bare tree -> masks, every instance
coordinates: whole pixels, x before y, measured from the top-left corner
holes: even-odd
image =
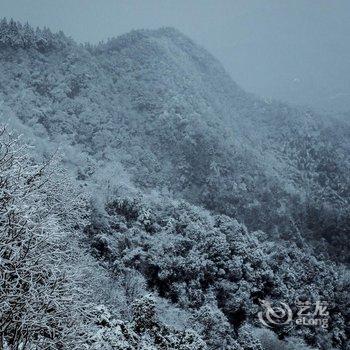
[[[77,297],[80,292],[67,263],[70,254],[65,237],[65,228],[60,217],[51,209],[60,202],[53,198],[52,190],[61,191],[52,182],[46,171],[47,164],[39,166],[33,164],[25,151],[6,130],[2,129],[0,133],[0,349],[70,349],[79,348],[79,340],[83,333],[81,325],[84,312],[82,303],[77,302]]]

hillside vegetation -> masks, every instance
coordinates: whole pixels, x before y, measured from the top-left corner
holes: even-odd
[[[242,90],[230,77],[215,58],[175,29],[165,28],[153,31],[138,30],[96,45],[79,45],[62,33],[54,34],[48,29],[36,29],[13,21],[1,20],[0,27],[0,121],[24,136],[25,141],[34,145],[29,158],[35,163],[46,162],[58,149],[71,186],[91,200],[74,206],[71,191],[57,182],[48,191],[61,193],[62,208],[73,205],[85,218],[66,228],[76,238],[74,251],[66,254],[91,261],[92,291],[81,297],[86,305],[94,305],[92,314],[79,309],[79,320],[90,319],[91,327],[76,331],[87,349],[300,349],[310,347],[327,350],[332,348],[347,349],[349,333],[348,265],[349,261],[350,128],[346,117],[323,116],[302,108],[289,106],[275,101],[265,101]],[[287,301],[298,300],[329,300],[330,329],[299,327],[262,330],[258,320],[259,300]],[[14,330],[1,331],[7,345],[15,344]],[[67,285],[79,291],[81,286],[68,281]],[[102,286],[96,276],[104,275]],[[64,349],[73,347],[68,339]]]

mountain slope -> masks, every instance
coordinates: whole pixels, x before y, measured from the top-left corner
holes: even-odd
[[[0,24],[0,122],[6,122],[34,145],[33,155],[36,161],[50,157],[58,147],[65,166],[73,176],[74,188],[78,187],[91,198],[88,214],[81,210],[88,223],[75,228],[98,262],[99,269],[91,267],[92,280],[106,297],[102,299],[118,314],[112,316],[102,308],[98,309],[96,348],[113,348],[113,341],[132,349],[146,343],[154,348],[175,344],[180,349],[220,349],[225,342],[227,349],[252,349],[271,348],[302,349],[301,339],[319,349],[346,348],[349,334],[348,270],[339,264],[349,259],[349,124],[346,119],[321,116],[310,111],[272,101],[265,101],[245,92],[229,77],[216,59],[176,30],[165,28],[154,31],[135,31],[96,46],[78,45],[61,33],[53,35],[48,29],[35,31],[28,26],[3,20]],[[256,331],[259,299],[277,302],[304,300],[329,300],[329,329],[297,327],[293,330],[279,326],[271,328],[283,341],[263,330]],[[58,185],[56,191],[69,202],[71,197]],[[156,299],[140,298],[150,291]],[[289,336],[298,337],[298,341],[286,342]],[[130,307],[136,303],[136,311]]]
[[[67,161],[80,178],[101,177],[103,168],[123,169],[137,187],[145,189],[168,189],[178,198],[183,198],[212,210],[236,217],[254,229],[264,229],[276,237],[294,237],[322,238],[332,245],[331,253],[346,255],[342,241],[348,232],[349,182],[348,131],[349,125],[340,121],[331,121],[314,113],[275,102],[265,102],[245,92],[234,83],[215,58],[176,30],[167,28],[154,31],[135,31],[94,47],[82,47],[60,34],[52,34],[47,30],[34,32],[13,22],[7,23],[3,21],[1,25],[1,95],[3,116],[12,115],[30,128],[38,137],[47,139],[67,150]]]

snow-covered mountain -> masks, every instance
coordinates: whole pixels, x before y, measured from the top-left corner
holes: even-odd
[[[243,91],[230,77],[215,58],[175,29],[143,30],[134,31],[96,46],[77,44],[62,33],[53,34],[47,29],[35,31],[27,25],[3,20],[0,24],[0,104],[1,119],[20,132],[34,145],[37,158],[47,157],[59,148],[65,165],[80,186],[84,185],[95,203],[93,218],[86,228],[94,254],[112,266],[114,261],[123,261],[124,267],[140,272],[149,288],[184,309],[199,308],[203,314],[196,316],[205,318],[205,302],[214,294],[227,329],[233,326],[236,333],[246,320],[251,322],[256,298],[277,297],[272,291],[276,275],[287,290],[291,283],[284,272],[280,274],[272,262],[266,263],[261,257],[275,254],[270,247],[285,247],[285,241],[298,251],[295,256],[283,250],[288,259],[327,270],[323,262],[305,262],[303,254],[322,255],[322,259],[349,262],[349,143],[350,127],[346,120],[319,115],[309,110],[259,98]],[[194,255],[174,264],[191,266],[191,259],[204,259],[203,250],[207,250],[215,270],[196,271],[205,275],[202,279],[188,271],[171,272],[170,262],[163,257],[173,249],[179,259],[191,251]],[[289,297],[302,295],[303,277],[296,264],[283,261],[282,265],[289,266],[296,282]],[[205,340],[210,349],[218,349],[216,341]],[[309,343],[315,346],[320,335],[316,332]],[[226,261],[237,274],[228,275]],[[244,225],[252,232],[252,241],[244,237],[248,232]],[[200,242],[193,253],[191,240]],[[309,284],[317,290],[318,277]],[[235,235],[244,249],[234,245]],[[333,342],[337,347],[345,344],[341,339]],[[264,277],[266,284],[263,290],[258,289]],[[158,253],[161,266],[157,266],[154,260]],[[255,272],[249,278],[248,263]],[[173,204],[181,199],[191,204]],[[284,298],[289,293],[278,286]],[[156,245],[169,239],[161,248]],[[196,288],[203,294],[194,296]],[[197,231],[207,233],[197,237]],[[240,274],[244,281],[239,286]],[[210,241],[214,235],[219,241]],[[121,245],[130,249],[121,251]]]
[[[338,245],[338,233],[345,230],[344,215],[335,218],[331,210],[336,210],[337,214],[348,208],[349,190],[348,124],[323,117],[312,112],[274,102],[264,101],[245,92],[236,85],[215,58],[176,30],[169,28],[152,31],[135,31],[94,47],[77,45],[62,34],[55,35],[46,30],[33,33],[27,25],[19,29],[16,24],[2,22],[1,87],[2,114],[4,118],[15,118],[31,129],[35,136],[46,139],[66,150],[66,162],[71,163],[80,178],[103,177],[103,167],[108,175],[112,168],[125,171],[137,187],[144,189],[168,189],[178,198],[183,198],[212,210],[236,217],[254,229],[265,229],[277,236],[288,235],[288,230],[301,235],[321,237]],[[110,181],[119,181],[115,176],[111,176]],[[295,223],[292,229],[290,219]]]

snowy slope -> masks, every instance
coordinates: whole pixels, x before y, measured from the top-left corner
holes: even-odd
[[[95,314],[76,335],[83,338],[83,347],[91,349],[249,349],[255,350],[268,349],[346,349],[349,345],[349,280],[347,268],[337,263],[349,261],[349,124],[346,116],[333,118],[319,115],[311,111],[273,101],[266,101],[245,92],[232,80],[215,58],[176,30],[169,28],[134,31],[96,46],[76,44],[62,33],[53,34],[47,29],[35,31],[27,25],[0,21],[0,123],[7,123],[34,147],[32,156],[38,161],[49,157],[58,150],[69,173],[66,186],[55,173],[49,188],[38,194],[43,206],[58,222],[57,230],[66,229],[74,238],[63,242],[75,272],[68,294],[83,286],[84,292],[77,305],[71,298],[73,312],[81,304]],[[258,322],[259,299],[274,303],[304,300],[329,302],[329,328],[275,325],[268,331]],[[28,203],[18,195],[15,200],[30,211],[45,229],[47,222],[38,214],[38,201]],[[18,177],[28,187],[28,181],[20,163],[15,163],[18,174],[8,169],[15,187]],[[41,169],[31,159],[27,159],[27,166]],[[61,265],[53,264],[60,274],[66,271]],[[5,336],[5,342],[13,337],[11,329]],[[34,332],[30,341],[41,342]],[[12,196],[2,196],[0,201],[6,202]],[[64,348],[78,348],[64,343]],[[75,191],[87,194],[81,198]],[[18,313],[27,319],[28,313]]]
[[[264,101],[245,92],[235,84],[216,59],[176,30],[167,28],[151,31],[134,31],[96,46],[79,46],[62,34],[52,34],[47,30],[35,32],[19,25],[2,23],[2,44],[0,54],[2,116],[15,124],[23,124],[45,153],[50,153],[58,146],[64,153],[67,166],[82,180],[88,183],[103,181],[118,187],[122,181],[144,190],[168,190],[177,198],[183,198],[212,210],[236,217],[253,229],[264,229],[276,237],[291,238],[295,237],[324,238],[338,248],[343,235],[347,233],[349,201],[349,158],[345,148],[349,145],[349,125],[339,120],[331,120],[309,111],[275,102]]]

